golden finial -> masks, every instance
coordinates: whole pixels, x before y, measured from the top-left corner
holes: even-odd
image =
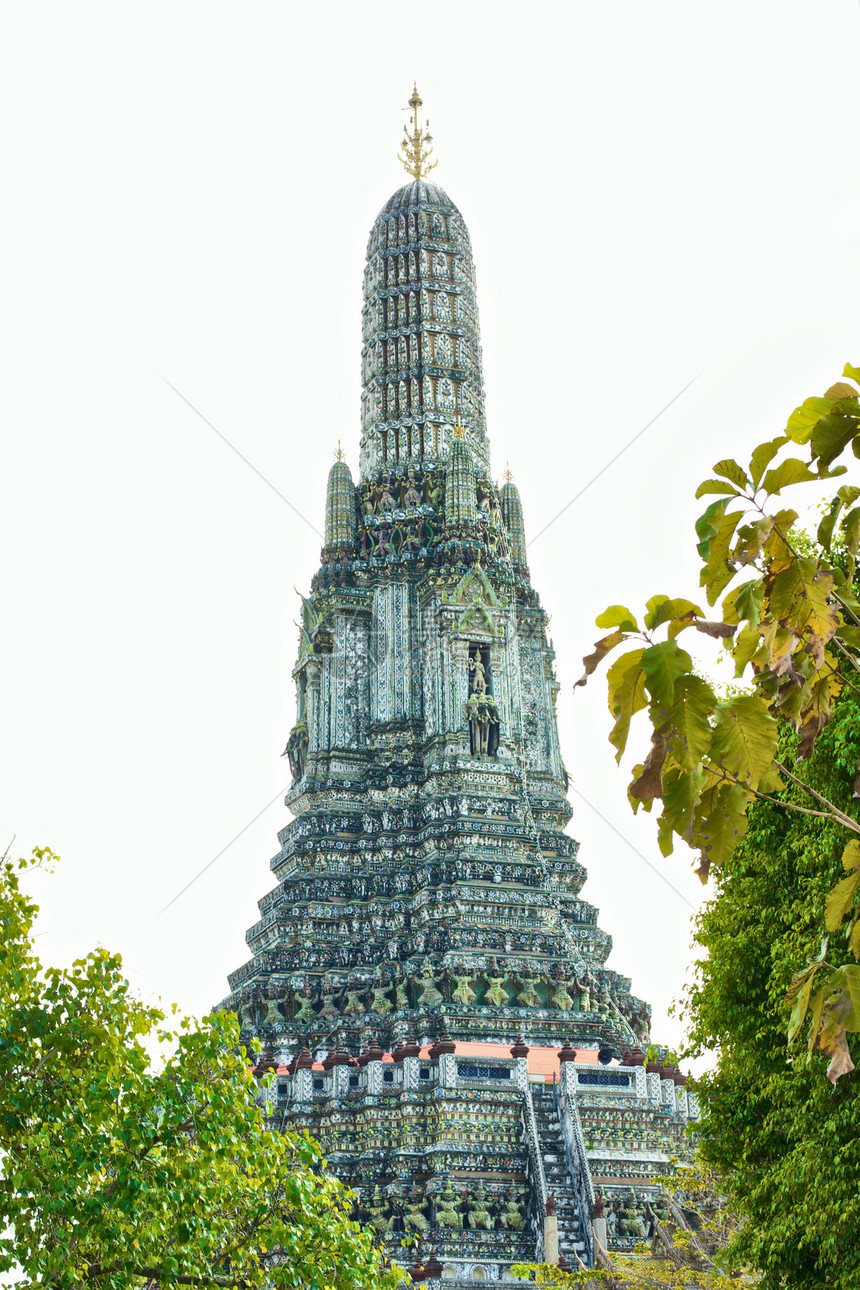
[[[456,425],[452,426],[452,435],[455,440],[461,441],[465,439],[466,430],[462,423],[458,413]]]
[[[334,454],[335,460],[339,462],[344,460],[344,455],[343,451],[341,447],[341,442],[339,439],[337,449]]]
[[[429,119],[426,123],[426,129],[422,131],[418,121],[418,111],[423,102],[418,93],[416,84],[414,85],[413,94],[409,101],[409,106],[412,110],[412,119],[413,129],[411,134],[404,123],[404,140],[398,158],[406,170],[416,181],[421,179],[439,163],[429,160],[433,153],[431,136],[429,130]]]
[[[512,483],[514,478],[508,462],[506,462],[506,468],[504,474],[504,478],[507,483]]]

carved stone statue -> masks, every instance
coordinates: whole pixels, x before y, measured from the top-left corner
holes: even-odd
[[[426,1231],[431,1226],[425,1214],[429,1204],[428,1199],[423,1196],[419,1188],[415,1187],[410,1194],[410,1198],[404,1206],[404,1226],[406,1230]]]
[[[528,975],[520,978],[522,988],[517,995],[517,1000],[525,1007],[540,1007],[542,1003],[540,996],[536,990],[534,978]]]
[[[471,1228],[480,1228],[492,1231],[494,1226],[493,1221],[488,1208],[483,1185],[479,1180],[473,1198],[469,1201],[468,1223]]]
[[[569,1011],[573,1009],[574,1003],[573,999],[567,989],[566,982],[562,979],[557,985],[550,998],[551,1006],[563,1011]]]
[[[382,978],[378,972],[375,977],[370,1003],[369,1010],[383,1016],[392,1010],[392,1004],[387,995],[391,985]]]
[[[271,1029],[278,1030],[282,1028],[284,1020],[283,1015],[279,1007],[276,995],[272,993],[270,987],[270,992],[265,1001],[265,1012],[264,1025]]]
[[[421,990],[417,1001],[419,1006],[434,1007],[442,1002],[442,995],[436,986],[435,980],[429,959],[425,958],[423,964],[423,975],[418,979]]]
[[[334,1002],[337,996],[337,992],[330,990],[324,990],[322,997],[323,1005],[320,1010],[319,1016],[322,1020],[329,1021],[337,1021],[339,1017],[338,1010]]]
[[[386,1213],[387,1206],[378,1184],[374,1188],[372,1199],[367,1208],[369,1216],[369,1223],[378,1234],[382,1234],[387,1230],[388,1224]]]
[[[377,508],[377,513],[383,513],[392,512],[398,508],[397,503],[390,490],[391,486],[391,479],[383,482],[382,489]]]
[[[410,467],[408,471],[408,477],[406,490],[404,498],[405,507],[417,507],[421,505],[421,496],[417,488],[413,469]]]
[[[463,1223],[462,1215],[459,1209],[459,1200],[449,1180],[439,1196],[436,1207],[436,1222],[441,1226],[457,1229],[462,1229]]]
[[[487,690],[486,669],[480,656],[476,655],[469,660],[469,671],[473,674],[472,683],[472,692],[476,694],[485,694]]]
[[[456,987],[452,993],[452,999],[466,1005],[470,1004],[477,998],[476,993],[471,987],[471,977],[467,975],[454,975],[453,978]]]
[[[522,1196],[512,1184],[506,1195],[503,1210],[500,1216],[500,1224],[505,1228],[512,1230],[521,1231],[525,1226],[525,1220],[522,1214]]]
[[[259,997],[255,991],[242,1005],[239,1011],[241,1025],[243,1030],[253,1030],[257,1023],[257,1002]]]
[[[645,1234],[645,1226],[638,1202],[632,1189],[622,1202],[619,1220],[620,1234],[633,1237],[644,1238]]]
[[[404,979],[400,978],[396,983],[395,992],[395,1005],[397,1010],[405,1010],[410,1007],[407,983]]]
[[[344,1003],[342,1009],[343,1014],[348,1016],[359,1017],[364,1016],[366,1010],[363,1001],[363,997],[364,991],[358,987],[351,989],[347,989]]]
[[[504,986],[508,978],[508,974],[498,975],[490,975],[488,974],[486,978],[488,982],[488,986],[484,996],[484,1002],[488,1002],[496,1006],[506,1006],[509,1002],[509,996]]]
[[[294,992],[294,1021],[301,1023],[311,1023],[314,1019],[314,996],[312,988],[306,984],[301,991]]]
[[[293,728],[289,736],[285,752],[289,760],[292,776],[297,780],[303,777],[306,767],[309,742],[308,726],[306,721],[300,720]]]

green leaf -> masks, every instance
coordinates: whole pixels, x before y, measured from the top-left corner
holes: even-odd
[[[818,459],[822,470],[826,470],[856,436],[860,428],[856,416],[834,408],[832,413],[821,418],[814,427],[811,438],[811,457]]]
[[[860,868],[839,881],[828,895],[825,908],[825,924],[829,932],[836,932],[849,914],[853,911],[860,882]]]
[[[833,575],[822,568],[819,562],[811,557],[802,557],[795,560],[775,576],[769,592],[769,605],[771,611],[786,630],[796,636],[804,638],[804,647],[813,657],[818,667],[823,665],[825,647],[839,627],[839,614],[829,600],[833,587]]]
[[[636,619],[626,607],[619,605],[612,605],[599,615],[595,621],[597,626],[603,628],[619,628],[625,631],[639,631]]]
[[[742,490],[747,488],[749,481],[746,474],[738,463],[733,459],[724,459],[714,465],[713,470],[716,475],[726,478]]]
[[[846,363],[843,370],[843,375],[848,377],[856,382],[860,383],[860,368],[851,365]]]
[[[735,677],[740,678],[751,661],[761,648],[761,638],[758,632],[745,626],[737,635],[733,645],[732,654],[735,664]]]
[[[808,1052],[810,1056],[814,1050],[820,1029],[823,1010],[826,994],[825,989],[821,986],[810,999],[811,1013]]]
[[[745,621],[749,624],[750,629],[755,630],[759,625],[765,589],[764,580],[760,578],[742,585],[727,597],[723,606],[724,616],[728,622],[734,621],[738,622]]]
[[[727,495],[731,497],[739,496],[738,491],[724,480],[712,479],[708,479],[700,484],[694,494],[697,499],[709,494]]]
[[[837,496],[832,501],[829,509],[819,524],[817,531],[817,540],[824,550],[829,552],[831,548],[833,528],[843,505],[842,499]]]
[[[770,714],[764,701],[757,695],[737,695],[717,705],[715,725],[710,751],[711,762],[721,767],[741,783],[755,790],[773,767],[778,734],[777,722]]]
[[[645,685],[652,698],[660,707],[668,709],[674,705],[675,680],[683,675],[692,671],[692,660],[690,655],[679,646],[674,639],[663,642],[658,642],[645,649],[641,657],[641,666],[645,676]]]
[[[765,469],[770,462],[776,455],[781,447],[790,441],[787,436],[779,436],[773,440],[760,444],[754,451],[751,458],[749,471],[753,486],[757,489]]]
[[[748,799],[741,786],[718,783],[704,792],[700,800],[697,818],[691,831],[690,844],[700,849],[700,861],[696,872],[704,883],[713,865],[722,866],[729,858],[745,834],[747,827],[746,809]]]
[[[833,406],[834,400],[826,397],[813,397],[805,400],[803,404],[792,413],[789,419],[787,427],[787,435],[794,443],[807,443],[810,439],[815,426],[822,416],[827,415]]]
[[[737,533],[737,540],[731,555],[731,559],[736,566],[743,567],[757,560],[773,528],[774,520],[773,516],[765,516],[759,520],[741,527]]]
[[[699,552],[705,562],[700,574],[700,585],[705,587],[708,602],[711,606],[734,575],[734,568],[727,562],[733,534],[742,517],[741,511],[726,512],[729,498],[711,505],[697,523],[697,531],[700,535]]]
[[[615,720],[615,724],[608,738],[617,750],[616,759],[619,763],[626,746],[632,716],[646,706],[647,702],[642,665],[644,648],[630,651],[620,656],[609,669],[607,675],[609,709]]]
[[[674,683],[673,702],[666,715],[664,726],[672,758],[684,770],[692,772],[707,754],[710,747],[712,733],[710,720],[717,706],[716,696],[708,683],[694,674],[678,675]]]
[[[767,472],[764,477],[763,486],[768,496],[777,494],[784,488],[802,482],[814,481],[819,477],[801,460],[794,458],[786,458],[777,467]]]
[[[806,1014],[816,973],[818,969],[814,967],[802,974],[802,980],[797,991],[790,1019],[787,1038],[789,1045],[793,1042],[801,1027]]]
[[[700,797],[705,778],[704,773],[698,768],[691,772],[684,769],[675,762],[663,771],[663,811],[660,819],[664,840],[660,849],[665,856],[671,854],[672,848],[671,836],[673,832],[686,841],[690,841],[695,819],[695,809]]]
[[[680,598],[670,598],[663,596],[654,596],[647,602],[649,612],[645,620],[646,627],[650,630],[654,630],[665,623],[670,623],[669,636],[673,638],[686,627],[692,625],[694,618],[703,612],[694,602]]]
[[[791,563],[795,556],[786,539],[798,516],[796,511],[789,509],[785,509],[778,512],[773,518],[773,526],[763,548],[763,552],[769,562],[769,572],[773,574],[783,567]]]

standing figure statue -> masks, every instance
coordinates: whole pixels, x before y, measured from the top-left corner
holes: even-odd
[[[449,1179],[439,1196],[436,1206],[436,1221],[439,1226],[462,1230],[463,1220],[459,1207],[459,1200]]]
[[[469,671],[473,674],[472,685],[472,692],[476,694],[485,694],[487,691],[486,670],[483,662],[478,654],[469,659]]]
[[[476,998],[476,993],[471,987],[471,977],[468,975],[454,975],[453,978],[456,987],[452,993],[452,999],[461,1003],[467,1006],[473,1002]]]
[[[517,1001],[525,1007],[529,1008],[542,1006],[541,998],[536,988],[535,981],[533,977],[527,973],[518,978],[522,987],[517,996]]]
[[[397,503],[391,492],[391,480],[389,476],[388,480],[383,481],[382,489],[377,508],[377,513],[383,513],[392,512],[397,509]]]
[[[486,1230],[493,1230],[493,1220],[488,1208],[485,1191],[482,1183],[479,1180],[474,1195],[469,1204],[468,1222],[470,1227],[474,1229],[479,1227]]]
[[[409,466],[406,490],[404,498],[404,505],[408,508],[421,506],[421,496],[417,488],[413,468]]]
[[[421,990],[417,1002],[419,1006],[430,1007],[438,1006],[442,1001],[442,995],[436,986],[432,968],[428,958],[425,957],[422,967],[423,975],[418,979]]]
[[[550,998],[551,1006],[563,1011],[572,1011],[574,1004],[573,999],[566,987],[566,982],[563,977],[559,980],[555,989]]]
[[[314,993],[310,984],[306,983],[299,991],[294,991],[293,998],[293,1021],[300,1023],[310,1023],[314,1021]]]
[[[509,997],[505,985],[508,979],[508,974],[494,975],[487,972],[486,977],[488,984],[484,997],[484,1003],[488,1002],[498,1007],[505,1006],[509,1003]],[[493,964],[492,972],[499,973],[497,965]]]
[[[425,1215],[429,1202],[427,1198],[422,1195],[420,1188],[414,1187],[404,1207],[404,1226],[407,1231],[411,1229],[422,1232],[427,1230],[430,1224]]]
[[[308,726],[306,720],[299,720],[290,733],[284,753],[288,758],[293,778],[299,780],[304,776],[307,760],[309,741]]]
[[[277,996],[272,986],[270,986],[268,995],[265,1000],[265,1013],[264,1024],[267,1028],[277,1031],[282,1028],[284,1019],[278,1004]]]

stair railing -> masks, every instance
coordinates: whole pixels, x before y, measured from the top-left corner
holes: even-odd
[[[535,1233],[536,1250],[535,1257],[537,1262],[542,1262],[544,1257],[544,1221],[548,1196],[537,1123],[530,1087],[526,1084],[523,1107],[523,1120],[528,1150],[528,1173],[530,1184],[530,1193],[529,1218]]]
[[[578,1212],[580,1228],[586,1249],[586,1263],[589,1268],[594,1267],[594,1246],[592,1226],[594,1195],[578,1110],[575,1101],[566,1095],[563,1085],[553,1084],[553,1097],[561,1130],[568,1173],[570,1177]]]

